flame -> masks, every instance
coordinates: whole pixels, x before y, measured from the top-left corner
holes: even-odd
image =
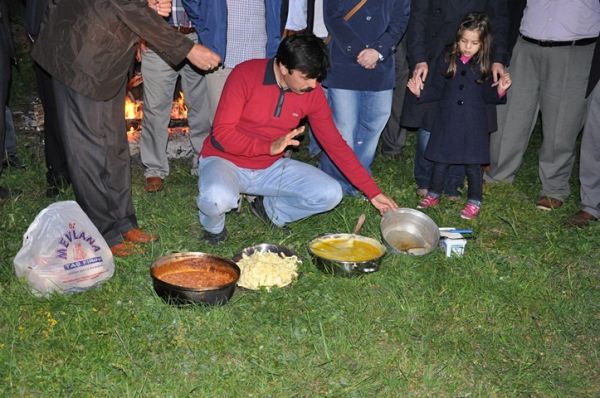
[[[130,120],[141,119],[141,113],[140,104],[134,101],[128,96],[126,96],[125,103],[125,108],[124,110],[125,114],[125,118],[126,120]]]
[[[127,130],[128,141],[131,141],[134,137],[136,132],[133,126],[132,125],[128,131]]]
[[[187,119],[187,115],[188,109],[187,105],[185,103],[185,98],[183,92],[180,91],[177,99],[173,101],[171,113],[171,119]]]
[[[143,101],[137,101],[128,94],[125,98],[124,115],[127,122],[128,131],[127,132],[128,141],[133,142],[138,141],[141,133],[141,123],[139,123],[143,118]],[[185,102],[185,98],[183,92],[180,91],[177,98],[173,100],[170,117],[172,121],[180,121],[180,123],[168,128],[169,136],[180,134],[189,134],[189,127],[186,126],[187,122],[188,107]]]

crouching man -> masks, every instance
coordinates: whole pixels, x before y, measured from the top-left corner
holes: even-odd
[[[304,127],[298,127],[302,118],[307,115],[315,135],[324,150],[355,187],[361,190],[381,213],[398,207],[395,202],[383,194],[367,171],[362,166],[336,128],[326,99],[318,82],[325,77],[328,64],[327,50],[322,41],[314,36],[296,35],[282,40],[274,59],[255,59],[240,64],[231,73],[226,82],[216,113],[211,134],[204,144],[199,161],[199,195],[197,200],[200,222],[205,231],[204,239],[214,245],[226,240],[225,214],[237,206],[240,193],[258,196],[251,204],[252,212],[266,222],[281,227],[286,224],[333,208],[342,200],[342,188],[336,180],[311,165],[284,157],[286,147],[300,145],[296,137],[303,132]]]

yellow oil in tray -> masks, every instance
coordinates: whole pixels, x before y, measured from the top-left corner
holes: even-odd
[[[359,262],[372,260],[380,257],[383,253],[382,248],[377,246],[372,243],[353,237],[345,237],[339,238],[326,238],[315,240],[310,246],[312,253],[322,258],[330,260],[350,262]]]

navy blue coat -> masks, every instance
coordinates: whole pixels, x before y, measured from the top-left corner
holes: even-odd
[[[466,64],[457,59],[457,70],[454,78],[447,78],[443,76],[448,67],[448,63],[441,56],[435,63],[419,99],[419,103],[435,102],[437,108],[434,116],[424,127],[432,133],[424,156],[431,161],[450,164],[488,164],[490,159],[489,140],[490,132],[497,130],[495,125],[490,125],[489,114],[487,110],[487,104],[497,104],[506,102],[506,96],[499,98],[497,88],[492,86],[491,77],[481,83],[476,83],[481,75],[478,65],[471,61]]]
[[[416,64],[422,62],[427,62],[430,70],[434,67],[432,62],[444,52],[444,48],[455,41],[460,21],[470,12],[484,12],[490,17],[493,36],[492,61],[507,65],[509,60],[509,29],[511,25],[511,17],[518,19],[517,26],[520,21],[520,15],[514,15],[509,12],[514,7],[515,0],[412,0],[410,19],[406,35],[409,65],[412,73]],[[408,95],[404,105],[401,118],[401,125],[408,127],[424,127],[435,115],[434,109],[426,106],[417,106]],[[491,125],[496,123],[496,115],[494,107],[488,107]]]
[[[331,66],[327,73],[327,78],[322,84],[327,87],[359,91],[380,91],[393,89],[395,84],[394,59],[395,48],[407,28],[410,10],[410,0],[375,0],[367,1],[359,11],[355,13],[349,21],[344,21],[344,16],[357,4],[357,0],[324,0],[323,11],[325,24],[332,38],[329,44]],[[356,60],[359,53],[366,48],[372,48],[378,51],[384,57],[383,61],[378,62],[374,69],[366,69],[359,65]]]

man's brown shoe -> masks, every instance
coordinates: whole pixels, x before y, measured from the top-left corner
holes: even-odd
[[[553,198],[546,196],[541,196],[536,204],[536,208],[543,210],[548,211],[560,208],[563,204],[561,200]]]
[[[164,181],[159,177],[147,177],[145,181],[145,186],[144,188],[146,192],[152,193],[157,192],[163,189]]]
[[[133,228],[122,234],[125,241],[129,242],[138,243],[145,243],[152,242],[158,240],[158,236],[145,232],[138,228]]]
[[[135,254],[139,254],[143,253],[143,249],[134,243],[125,241],[124,241],[112,246],[111,249],[113,256],[120,257],[126,257]]]
[[[579,211],[567,219],[565,223],[568,226],[579,228],[583,228],[589,225],[590,221],[596,221],[597,218],[583,210],[579,210]]]

